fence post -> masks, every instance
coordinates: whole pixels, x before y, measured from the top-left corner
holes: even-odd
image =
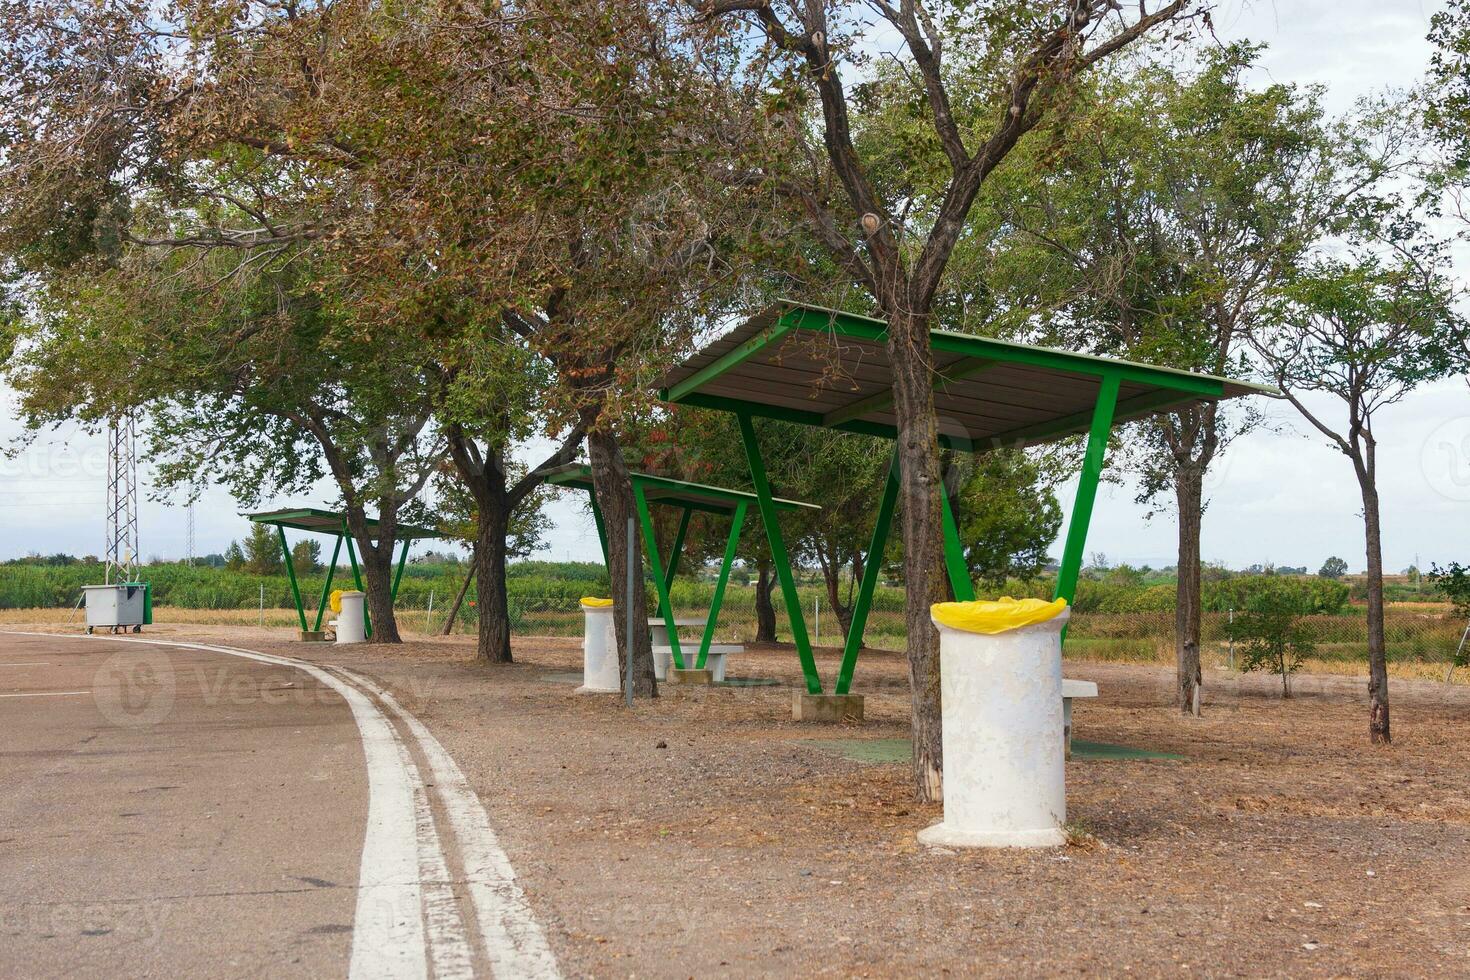
[[[425,631],[428,634],[431,630],[431,626],[434,595],[434,591],[431,587],[431,590],[427,605]]]
[[[625,659],[626,663],[625,694],[626,706],[631,709],[633,705],[634,689],[634,615],[633,600],[635,576],[634,563],[635,529],[635,519],[630,515],[627,522],[626,553],[626,580],[625,603],[626,628],[625,635]]]
[[[820,595],[814,597],[814,642],[820,642]]]
[[[1455,652],[1450,661],[1445,677],[1445,684],[1451,683],[1452,677],[1466,643],[1467,638],[1470,638],[1470,623],[1467,623],[1466,629],[1462,633],[1460,640]]]
[[[1228,669],[1234,672],[1233,639],[1233,630],[1227,629],[1228,655]],[[1228,610],[1228,625],[1233,628],[1233,607]]]
[[[263,627],[264,623],[264,586],[262,582],[260,586],[259,611],[259,625]]]

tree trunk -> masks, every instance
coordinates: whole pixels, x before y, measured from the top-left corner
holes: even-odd
[[[392,597],[392,579],[394,571],[394,551],[391,539],[386,546],[378,546],[365,537],[358,537],[360,567],[363,575],[367,607],[372,627],[371,643],[401,643],[401,638],[397,626]]]
[[[1201,535],[1203,472],[1198,466],[1186,466],[1176,471],[1175,482],[1178,524],[1178,544],[1175,635],[1176,639],[1176,693],[1179,707],[1183,713],[1197,716],[1201,713],[1202,677],[1200,654],[1202,610],[1201,569]]]
[[[1366,554],[1367,622],[1369,662],[1370,739],[1373,744],[1390,744],[1391,738],[1384,616],[1383,575],[1381,545],[1381,526],[1379,500],[1373,473],[1373,448],[1371,442],[1367,448],[1368,460],[1364,463],[1354,460],[1359,479],[1364,509]]]
[[[844,603],[841,596],[841,567],[830,564],[823,564],[823,572],[829,606],[838,622],[841,634],[845,641],[852,622],[852,607]]]
[[[615,625],[621,668],[626,673],[631,646],[635,696],[658,697],[652,656],[640,538],[636,520],[636,507],[631,482],[621,449],[614,436],[595,427],[597,409],[589,409],[583,412],[588,431],[587,443],[595,494],[606,528]],[[633,637],[627,637],[626,571],[631,547],[634,572],[632,603]],[[630,542],[627,533],[629,517],[634,518],[634,533]]]
[[[762,643],[777,643],[776,618],[772,596],[775,585],[775,578],[770,561],[763,560],[758,563],[758,575],[756,587],[755,604],[757,627],[755,642]]]
[[[506,545],[510,513],[503,494],[494,494],[490,506],[477,506],[477,536],[474,550],[475,582],[478,618],[477,658],[487,663],[512,663],[511,632],[506,584]]]
[[[449,610],[444,624],[439,635],[446,636],[450,635],[472,580],[475,575],[477,560],[476,554],[472,553],[469,564],[469,569],[461,586]]]
[[[941,533],[940,500],[941,485],[933,391],[934,381],[926,315],[899,312],[889,316],[889,352],[893,370],[898,457],[900,465],[900,506],[903,516],[906,632],[911,694],[912,773],[917,799],[923,803],[942,799],[942,747],[939,637],[930,617],[930,605],[944,600],[947,585]],[[901,309],[898,304],[885,304],[889,310]]]

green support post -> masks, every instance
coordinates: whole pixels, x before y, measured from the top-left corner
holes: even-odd
[[[411,541],[407,539],[405,539],[392,583],[390,597],[391,601],[396,602],[396,598],[398,593],[401,579],[404,569]]]
[[[643,487],[635,480],[633,486],[636,506],[644,542],[658,598],[659,615],[664,619],[668,632],[673,666],[681,671],[685,668],[662,566],[658,553],[656,539]]]
[[[956,600],[968,602],[975,599],[974,589],[958,532],[957,523],[950,502],[947,490],[941,485],[940,490],[945,563],[950,581]]]
[[[737,415],[761,517],[766,530],[773,562],[781,588],[792,631],[793,640],[801,663],[808,693],[815,695],[823,692],[794,582],[788,554],[783,540],[771,491],[750,414],[738,411]]]
[[[604,560],[604,566],[608,569],[611,576],[611,564],[609,554],[607,533],[603,516],[596,500],[595,490],[588,488],[589,500]]]
[[[343,540],[343,534],[338,534],[331,559],[327,566],[327,572],[315,620],[314,631],[320,631],[325,610],[328,605],[331,586],[334,577],[336,566]]]
[[[742,499],[737,504],[733,517],[725,551],[713,595],[712,601],[695,664],[696,669],[704,669],[714,633],[743,523],[747,512],[748,502]]]
[[[670,590],[675,579],[688,529],[693,513],[692,509],[684,507],[681,518],[673,545],[668,566],[665,573],[665,589]]]
[[[350,534],[346,540],[349,558],[354,578],[355,587],[357,591],[364,591],[361,574],[355,553],[355,549]],[[364,602],[365,636],[372,637],[372,627],[370,614]]]
[[[1059,569],[1054,597],[1065,598],[1070,606],[1073,601],[1089,527],[1120,387],[1120,376],[1110,373],[1102,378],[1093,414],[1082,470],[1069,523],[1062,561]]]
[[[284,562],[298,615],[301,632],[306,633],[306,620],[299,587],[294,568],[293,562],[282,525],[276,525],[279,539],[282,548]]]
[[[896,447],[889,467],[873,533],[867,554],[863,577],[854,605],[844,648],[843,658],[834,690],[836,694],[843,695],[849,692],[859,651],[863,642],[866,623],[882,565],[882,557],[885,551],[899,490],[899,463]]]

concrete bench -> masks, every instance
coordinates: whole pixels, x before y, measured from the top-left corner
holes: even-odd
[[[725,678],[727,656],[745,652],[742,644],[712,644],[709,649],[705,666],[711,673],[712,682],[722,682]],[[656,678],[666,681],[672,657],[672,647],[668,645],[653,645],[653,654]],[[692,668],[698,654],[698,643],[686,645],[681,643],[681,652],[687,667]]]
[[[1064,733],[1065,757],[1070,759],[1072,752],[1072,702],[1074,698],[1094,698],[1098,696],[1097,683],[1063,678],[1062,687],[1064,714]]]

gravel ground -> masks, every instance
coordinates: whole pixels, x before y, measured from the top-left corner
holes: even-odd
[[[472,642],[462,638],[344,649],[287,642],[285,630],[172,626],[153,629],[160,638],[201,638],[340,664],[386,683],[437,734],[479,790],[568,975],[630,976],[975,974],[1460,975],[1470,973],[1470,750],[1463,735],[1470,712],[1470,690],[1423,681],[1393,682],[1395,745],[1371,750],[1362,680],[1299,675],[1295,699],[1283,703],[1274,677],[1209,675],[1206,718],[1185,720],[1169,707],[1172,668],[1067,661],[1067,676],[1098,681],[1101,696],[1076,708],[1077,737],[1178,753],[1184,760],[1072,761],[1066,771],[1074,844],[1062,850],[953,852],[919,846],[914,834],[940,817],[939,807],[913,804],[906,764],[857,763],[802,743],[808,739],[905,737],[908,707],[904,663],[896,654],[864,654],[855,691],[866,694],[869,720],[863,725],[799,725],[788,720],[798,668],[789,648],[752,649],[732,662],[731,674],[780,678],[785,687],[666,690],[628,712],[615,697],[578,695],[560,674],[581,669],[576,640],[518,639],[515,666],[475,664]],[[836,653],[819,657],[825,678],[835,673]]]

